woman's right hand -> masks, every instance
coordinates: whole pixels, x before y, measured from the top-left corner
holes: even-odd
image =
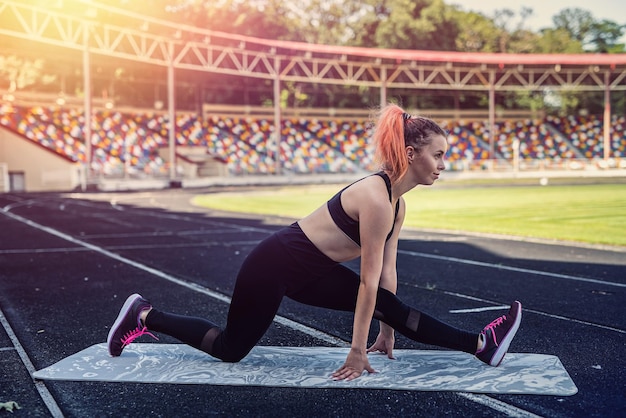
[[[362,375],[363,371],[367,371],[369,373],[376,373],[369,363],[367,352],[351,349],[343,366],[333,373],[332,376],[333,380],[346,380],[348,381],[356,379]]]

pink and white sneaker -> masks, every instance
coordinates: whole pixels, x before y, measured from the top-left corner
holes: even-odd
[[[108,350],[110,355],[115,357],[121,355],[123,348],[142,335],[148,335],[157,340],[159,339],[148,331],[146,327],[141,322],[139,316],[142,311],[151,308],[151,304],[139,294],[134,294],[128,297],[121,309],[116,320],[108,333],[107,342]]]
[[[520,301],[516,301],[511,304],[510,309],[508,313],[498,318],[486,326],[481,332],[481,336],[483,340],[484,344],[482,349],[477,351],[475,355],[482,361],[492,366],[498,367],[503,359],[521,323],[522,311],[522,307]]]

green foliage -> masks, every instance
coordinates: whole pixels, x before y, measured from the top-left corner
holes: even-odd
[[[547,110],[545,101],[542,93],[537,91],[521,90],[522,91],[508,92],[502,95],[507,108],[515,108],[526,109],[534,111]]]
[[[36,83],[48,84],[54,81],[55,77],[43,73],[45,63],[43,59],[39,59],[31,60],[13,55],[6,56],[0,55],[0,79],[8,81],[9,85],[6,87],[10,92],[23,89],[28,86],[32,85]]]
[[[624,32],[626,25],[620,25],[615,22],[607,20],[600,21],[594,21],[589,33],[589,42],[595,46],[594,52],[607,53],[621,53],[626,52],[624,44],[618,43],[619,40]]]
[[[357,25],[360,17],[373,12],[373,7],[368,0],[356,0],[352,1],[336,0],[305,0],[298,2],[298,8],[293,11],[294,26],[299,35],[305,42],[322,44],[337,45],[349,44],[356,36],[358,29]]]
[[[535,53],[583,53],[584,51],[581,41],[572,38],[570,32],[564,28],[550,29],[543,29],[540,36],[539,36],[535,45]]]
[[[293,14],[291,3],[277,0],[263,0],[253,1],[231,0],[208,1],[192,0],[171,0],[161,7],[169,19],[211,30],[270,39],[302,40],[292,18]]]
[[[556,29],[563,29],[569,33],[570,37],[582,43],[584,43],[593,25],[594,20],[592,15],[589,11],[578,8],[569,8],[561,11],[553,17],[553,22]]]
[[[455,50],[458,27],[455,20],[455,10],[440,0],[388,0],[384,9],[380,8],[376,20],[368,18],[369,29],[374,31],[373,36],[370,40],[374,44],[362,46],[375,46],[384,48],[434,50]]]
[[[498,35],[499,31],[492,19],[487,17],[482,14],[473,12],[463,12],[455,9],[454,13],[459,29],[459,33],[455,41],[457,50],[465,52],[496,52],[498,49]]]
[[[304,107],[307,105],[307,101],[310,97],[302,89],[302,85],[298,83],[287,81],[289,82],[282,82],[283,88],[280,93],[280,107],[284,109],[289,107],[293,108]]]
[[[570,38],[582,44],[585,49],[590,52],[611,53],[624,52],[624,44],[617,43],[624,33],[626,25],[617,23],[609,20],[596,20],[590,11],[577,8],[571,8],[563,10],[553,17],[553,21],[555,26],[555,30],[562,30],[569,34]]]
[[[535,13],[531,8],[523,7],[517,11],[504,7],[495,11],[493,16],[463,10],[463,3],[446,0],[305,0],[296,1],[272,0],[143,0],[139,2],[124,0],[109,0],[109,4],[136,12],[212,30],[264,38],[302,41],[314,43],[402,49],[451,50],[474,52],[533,53],[576,53],[581,51],[615,53],[625,52],[624,45],[619,42],[626,29],[626,25],[609,20],[596,20],[591,11],[578,8],[566,8],[553,16],[553,26],[535,33],[526,29],[526,20]]]

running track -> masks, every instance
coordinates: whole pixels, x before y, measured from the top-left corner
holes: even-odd
[[[206,416],[516,416],[521,417],[626,416],[626,295],[626,249],[595,248],[490,237],[406,230],[402,233],[398,260],[399,294],[406,302],[460,327],[476,331],[503,312],[497,309],[517,298],[525,307],[523,323],[510,351],[558,355],[580,391],[572,397],[512,395],[479,395],[462,393],[239,387],[180,385],[35,381],[29,375],[93,344],[104,342],[109,328],[126,296],[139,291],[161,309],[207,317],[223,325],[236,271],[245,256],[260,239],[293,220],[224,214],[191,206],[188,201],[197,191],[179,189],[137,193],[63,194],[0,194],[0,402],[17,401],[22,408],[10,416]],[[264,345],[345,345],[350,338],[351,315],[303,306],[286,299],[273,326],[260,343]],[[396,348],[430,348],[410,342],[398,335]],[[160,342],[177,342],[163,335]]]

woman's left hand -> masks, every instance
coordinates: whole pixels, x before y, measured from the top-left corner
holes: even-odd
[[[379,333],[375,342],[371,347],[367,349],[367,353],[375,352],[379,352],[383,353],[387,355],[389,359],[396,359],[393,355],[393,351],[395,340],[392,332],[391,335],[386,335],[382,333]]]
[[[355,350],[351,349],[343,366],[332,374],[333,380],[345,380],[349,381],[357,378],[362,375],[363,371],[367,371],[369,373],[377,373],[371,366],[367,357],[367,353],[364,351],[359,352]]]

